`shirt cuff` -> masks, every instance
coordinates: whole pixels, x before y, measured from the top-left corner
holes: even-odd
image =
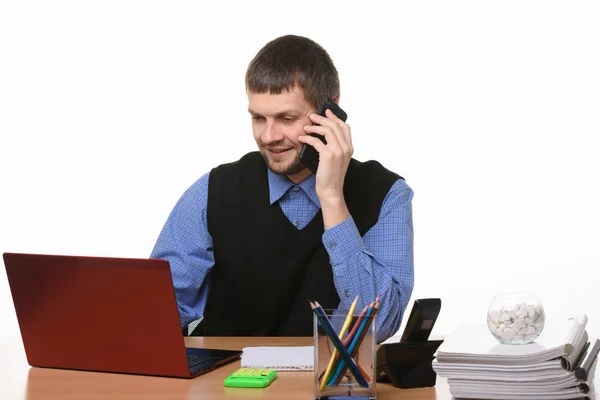
[[[326,230],[322,236],[322,241],[329,255],[332,266],[347,262],[350,257],[366,249],[364,242],[352,217],[350,215],[346,220],[330,229]]]

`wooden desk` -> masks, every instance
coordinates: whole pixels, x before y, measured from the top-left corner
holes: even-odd
[[[145,399],[184,399],[188,400],[199,399],[312,399],[313,389],[312,384],[313,372],[279,372],[278,377],[269,387],[262,389],[227,388],[223,386],[223,379],[240,367],[240,361],[233,362],[202,376],[192,379],[182,379],[51,369],[30,367],[27,363],[21,340],[17,338],[0,348],[0,399],[14,400],[29,400],[52,399],[60,400],[79,399]],[[312,338],[235,338],[195,337],[186,339],[186,346],[231,349],[241,349],[247,346],[272,345],[276,346],[297,345],[312,345]],[[388,384],[377,384],[377,396],[378,400],[393,399],[416,400],[452,400],[445,379],[438,377],[438,382],[435,388],[427,388],[404,390],[398,389]]]

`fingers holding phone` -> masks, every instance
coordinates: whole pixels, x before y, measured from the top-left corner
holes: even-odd
[[[310,140],[305,141],[300,153],[300,162],[316,176],[319,164],[319,150],[324,150],[324,147],[320,146],[316,141],[308,139]],[[318,115],[322,117],[320,121],[325,123],[327,127],[330,123],[326,113],[328,109],[331,111],[335,117],[331,117],[331,122],[335,121],[335,122],[343,124],[347,118],[347,114],[332,100],[328,99],[326,103],[319,108]],[[323,144],[327,144],[327,141],[324,135],[316,132],[310,132],[306,129],[311,126],[305,126],[305,131],[311,136],[320,140]],[[312,114],[309,117],[313,123],[313,125],[318,124],[320,119]],[[318,121],[314,121],[316,117]]]
[[[309,117],[314,124],[310,126],[305,126],[305,131],[308,133],[318,134],[325,137],[325,142],[328,146],[326,147],[334,151],[340,150],[351,155],[353,150],[352,146],[350,126],[334,114],[331,110],[327,109],[325,112],[325,116],[314,114],[309,115]]]
[[[317,194],[322,202],[330,198],[338,198],[343,197],[343,187],[344,179],[353,151],[350,126],[345,123],[346,113],[330,100],[322,109],[320,114],[311,114],[309,117],[314,124],[305,126],[304,130],[308,135],[299,137],[298,140],[304,144],[300,156],[301,162],[316,175],[316,186]]]

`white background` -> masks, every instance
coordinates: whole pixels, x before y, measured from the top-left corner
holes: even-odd
[[[339,69],[342,87],[341,106],[348,112],[358,160],[376,159],[405,178],[415,192],[414,202],[416,298],[440,297],[444,302],[434,333],[449,334],[460,321],[484,322],[487,308],[495,293],[525,289],[538,294],[550,318],[573,312],[588,313],[590,334],[600,335],[600,256],[599,119],[600,103],[600,4],[593,1],[520,1],[358,2],[306,1],[302,2],[33,1],[0,1],[0,251],[132,257],[147,257],[171,209],[184,190],[209,169],[254,150],[243,77],[249,61],[267,41],[287,33],[309,36],[327,49]],[[0,271],[0,343],[20,335],[3,267]]]

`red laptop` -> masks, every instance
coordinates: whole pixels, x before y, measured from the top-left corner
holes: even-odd
[[[68,256],[4,253],[4,260],[11,292],[28,361],[31,366],[189,378],[195,377],[240,357],[242,351],[185,348],[169,266],[167,260]]]

